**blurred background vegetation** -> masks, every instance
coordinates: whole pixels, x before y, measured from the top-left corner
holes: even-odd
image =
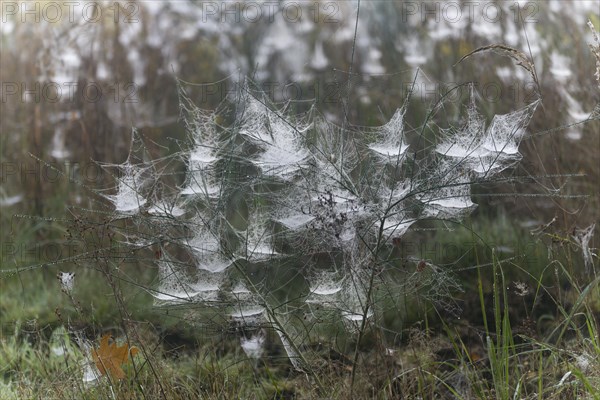
[[[177,150],[175,139],[186,139],[177,93],[181,86],[200,108],[215,110],[246,76],[251,77],[277,104],[290,101],[295,111],[307,111],[312,105],[333,122],[369,126],[384,124],[405,101],[413,84],[406,124],[414,133],[422,129],[426,115],[449,90],[468,81],[477,84],[478,106],[490,122],[493,115],[507,113],[535,100],[534,83],[527,73],[508,58],[492,53],[477,54],[457,65],[461,57],[483,45],[502,43],[520,50],[531,57],[537,71],[543,103],[534,116],[520,149],[524,160],[506,176],[517,179],[477,186],[473,201],[480,206],[464,226],[449,226],[432,222],[419,223],[406,238],[408,254],[453,268],[467,290],[475,285],[473,266],[492,262],[492,253],[515,257],[511,280],[554,282],[547,261],[559,253],[570,260],[571,275],[586,282],[581,252],[572,243],[571,234],[600,220],[600,92],[594,76],[596,65],[588,44],[594,42],[586,20],[600,28],[598,1],[488,1],[469,14],[467,2],[445,2],[362,1],[356,30],[357,1],[270,2],[144,1],[79,3],[71,10],[59,1],[14,2],[16,10],[2,3],[0,78],[2,85],[0,136],[2,170],[0,191],[2,270],[36,267],[31,270],[4,274],[0,280],[0,320],[3,334],[11,334],[24,320],[52,328],[64,323],[65,314],[77,319],[76,307],[62,294],[55,276],[60,271],[76,271],[78,283],[74,296],[92,318],[80,324],[108,327],[119,317],[110,300],[111,289],[96,271],[67,262],[51,263],[79,245],[68,238],[73,216],[66,206],[94,210],[99,198],[91,196],[87,187],[110,187],[112,179],[91,160],[120,164],[128,154],[132,126],[138,129],[155,158]],[[440,128],[462,124],[467,94],[463,89],[427,122],[427,134],[433,141]],[[149,294],[134,288],[125,294],[135,317],[169,329],[178,323],[153,310]],[[134,262],[126,272],[142,285],[151,285],[156,271]],[[598,248],[599,223],[590,247]],[[406,312],[405,318],[423,318]],[[467,313],[464,318],[481,318]],[[72,183],[65,176],[84,184]]]

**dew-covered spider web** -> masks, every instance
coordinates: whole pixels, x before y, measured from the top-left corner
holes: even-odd
[[[505,115],[496,115],[489,121],[478,112],[473,95],[465,108],[465,123],[442,130],[439,139],[417,155],[413,144],[417,130],[408,131],[405,126],[406,105],[392,113],[388,123],[378,127],[336,126],[313,110],[303,115],[292,114],[290,104],[276,106],[246,84],[216,111],[203,111],[195,107],[182,89],[181,104],[188,135],[187,142],[178,141],[179,150],[160,160],[149,159],[142,137],[134,131],[130,153],[125,163],[102,166],[115,170],[115,186],[101,192],[115,218],[132,220],[126,227],[118,230],[118,240],[126,246],[154,251],[143,261],[154,265],[157,272],[155,286],[148,288],[158,307],[183,307],[201,311],[198,318],[216,318],[246,331],[239,344],[251,359],[263,355],[264,327],[273,328],[294,367],[301,370],[306,359],[303,352],[312,335],[321,335],[324,325],[353,334],[370,325],[381,325],[385,304],[394,304],[408,297],[419,297],[451,313],[459,310],[452,293],[460,288],[450,271],[410,255],[392,256],[395,245],[424,219],[461,220],[476,208],[471,191],[472,183],[488,180],[520,161],[519,145],[539,101]]]

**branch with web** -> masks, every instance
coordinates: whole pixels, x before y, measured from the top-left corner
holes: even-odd
[[[160,247],[155,263],[158,271],[157,286],[149,289],[159,306],[182,306],[211,309],[240,326],[273,325],[295,367],[302,369],[300,349],[308,339],[311,325],[341,320],[341,327],[353,332],[369,321],[375,323],[381,310],[373,298],[372,285],[380,286],[391,296],[420,296],[450,310],[458,306],[452,302],[452,291],[460,288],[449,272],[423,260],[409,260],[418,265],[414,272],[389,277],[388,271],[396,269],[396,261],[387,250],[421,220],[434,218],[459,220],[476,209],[471,197],[471,184],[489,180],[522,159],[517,149],[539,101],[506,115],[496,115],[488,125],[477,111],[473,94],[465,110],[466,118],[464,125],[443,130],[437,143],[425,149],[426,155],[418,169],[413,165],[415,158],[404,124],[407,104],[395,112],[387,124],[379,127],[338,127],[312,111],[304,115],[290,115],[288,105],[277,107],[246,83],[226,105],[212,112],[197,109],[182,90],[181,104],[190,140],[177,153],[158,161],[148,160],[141,138],[134,131],[129,158],[124,163],[105,167],[116,168],[114,194],[101,194],[111,203],[115,217],[134,219],[133,229],[121,230],[123,244]],[[185,165],[183,173],[166,180],[161,165],[178,162]],[[219,121],[226,112],[234,121],[225,127]],[[290,274],[287,281],[275,282],[283,269]],[[298,314],[312,316],[299,324]],[[265,341],[251,338],[245,339],[256,345]]]

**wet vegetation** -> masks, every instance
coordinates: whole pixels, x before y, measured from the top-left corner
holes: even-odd
[[[456,19],[450,6],[432,2],[282,2],[276,6],[187,1],[98,3],[97,15],[78,4],[71,20],[65,4],[58,19],[54,2],[36,1],[39,20],[24,13],[20,2],[2,4],[0,75],[2,83],[1,153],[0,398],[12,398],[406,398],[589,399],[600,397],[600,283],[597,249],[600,214],[600,43],[594,33],[600,26],[597,1],[488,3]],[[124,377],[110,373],[109,360],[124,371]],[[100,340],[109,333],[121,348]]]

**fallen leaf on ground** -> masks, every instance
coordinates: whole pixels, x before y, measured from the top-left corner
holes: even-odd
[[[100,341],[100,345],[98,349],[92,349],[92,357],[96,366],[102,375],[109,374],[112,378],[121,379],[125,378],[125,374],[121,366],[129,361],[129,355],[134,356],[139,350],[135,347],[129,347],[127,343],[118,347],[110,334],[105,334]]]

